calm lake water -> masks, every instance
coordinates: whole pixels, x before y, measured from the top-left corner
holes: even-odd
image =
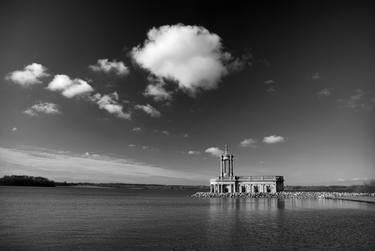
[[[25,187],[0,187],[0,250],[228,250],[279,249],[306,249],[375,250],[375,204],[344,201],[320,200],[302,200],[290,199],[286,200],[268,199],[195,199],[187,197],[194,192],[178,191],[141,191],[113,188],[75,188],[67,187],[47,188]]]

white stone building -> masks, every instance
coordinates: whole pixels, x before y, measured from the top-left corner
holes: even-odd
[[[284,180],[283,176],[234,176],[233,167],[233,155],[228,152],[228,148],[226,144],[224,153],[221,157],[221,165],[219,177],[215,179],[210,179],[210,192],[215,193],[240,193],[238,192],[247,193],[275,193],[284,190]]]

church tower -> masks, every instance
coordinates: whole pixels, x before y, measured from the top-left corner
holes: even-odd
[[[225,150],[223,154],[221,156],[221,166],[220,175],[219,175],[221,179],[226,178],[232,178],[234,177],[233,170],[233,155],[229,153],[228,149],[228,145],[225,145]]]

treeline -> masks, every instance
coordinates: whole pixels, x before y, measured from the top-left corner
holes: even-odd
[[[172,185],[150,184],[145,184],[123,183],[101,183],[79,182],[73,182],[75,183],[67,182],[55,182],[56,186],[93,186],[102,187],[123,188],[132,189],[153,190],[209,190],[209,186],[197,185],[198,186],[180,185]]]
[[[55,186],[55,182],[46,178],[42,177],[37,177],[22,175],[12,175],[10,176],[5,176],[2,178],[0,178],[0,185],[7,186],[32,186],[49,187],[53,187]]]

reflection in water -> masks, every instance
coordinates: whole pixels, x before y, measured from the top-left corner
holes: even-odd
[[[342,208],[342,210],[367,208],[368,205],[343,201],[323,200],[277,199],[230,199],[216,198],[209,201],[208,219],[206,234],[209,243],[215,243],[224,250],[233,248],[243,250],[262,247],[272,249],[276,247],[281,248],[293,248],[296,242],[301,248],[306,247],[308,241],[312,243],[308,245],[321,245],[322,248],[340,238],[345,238],[341,232],[348,232],[341,228],[338,232],[337,226],[332,227],[329,222],[336,218],[336,210]],[[316,234],[311,234],[317,232],[322,231],[321,228],[325,231],[337,233],[336,235],[324,236],[325,240],[316,244]],[[343,226],[347,226],[348,222],[344,219],[337,218],[342,221]],[[316,216],[316,212],[320,212],[320,216]]]
[[[259,242],[259,239],[266,239],[275,237],[271,232],[279,232],[281,226],[283,221],[283,210],[285,207],[285,201],[282,199],[229,199],[216,198],[218,199],[211,199],[209,208],[208,217],[207,237],[210,242],[217,242],[221,248],[222,247],[242,249],[246,249],[249,242],[255,244]]]
[[[197,250],[310,249],[328,249],[351,250],[356,249],[375,250],[375,241],[372,236],[375,231],[375,205],[363,203],[327,200],[269,199],[223,199],[197,199],[189,197],[187,193],[152,191],[136,191],[120,189],[40,188],[0,187],[0,250],[174,250]]]
[[[285,200],[283,199],[277,199],[277,208],[280,209],[284,209],[285,207]]]

